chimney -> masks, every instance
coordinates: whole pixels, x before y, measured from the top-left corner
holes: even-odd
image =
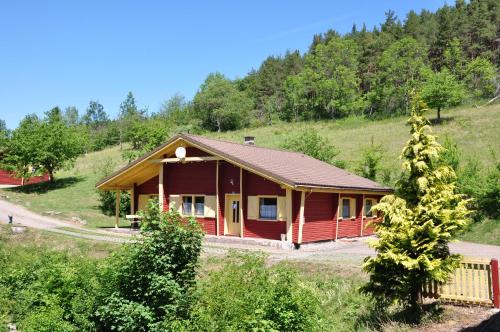
[[[247,145],[255,145],[255,137],[253,136],[245,136],[244,139],[244,143]]]

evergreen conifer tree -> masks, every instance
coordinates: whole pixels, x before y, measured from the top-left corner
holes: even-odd
[[[427,281],[446,282],[450,273],[458,266],[461,256],[450,253],[448,243],[456,237],[467,225],[469,212],[466,206],[468,202],[463,196],[457,193],[455,182],[456,176],[452,168],[441,164],[439,158],[444,149],[430,133],[429,122],[423,115],[426,105],[422,102],[413,102],[411,116],[408,122],[411,129],[411,138],[406,144],[401,155],[403,170],[401,177],[397,183],[395,194],[386,196],[373,209],[383,214],[383,219],[376,229],[377,239],[369,243],[377,252],[377,256],[366,258],[363,269],[370,274],[370,281],[361,289],[366,293],[370,294],[379,304],[385,307],[390,304],[398,303],[415,313],[421,312],[421,286]]]

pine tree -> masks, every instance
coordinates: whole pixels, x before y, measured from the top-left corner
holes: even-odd
[[[377,256],[366,258],[363,269],[370,274],[370,281],[361,289],[370,295],[383,307],[397,302],[415,313],[421,312],[421,286],[427,281],[446,282],[450,273],[457,267],[461,256],[450,254],[448,243],[456,237],[467,225],[469,212],[466,206],[468,202],[457,192],[455,184],[456,177],[453,169],[440,163],[439,157],[444,149],[431,134],[428,120],[421,115],[426,111],[423,102],[414,103],[409,122],[411,137],[404,148],[401,155],[403,170],[400,180],[397,182],[395,194],[386,196],[373,209],[382,213],[383,219],[376,229],[378,239],[369,243],[377,252]]]

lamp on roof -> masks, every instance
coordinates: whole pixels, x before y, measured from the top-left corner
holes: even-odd
[[[186,155],[186,149],[184,147],[180,146],[181,147],[177,147],[175,151],[175,156],[180,159],[182,160],[185,159]]]

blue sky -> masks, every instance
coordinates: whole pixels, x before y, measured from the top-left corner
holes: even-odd
[[[209,72],[219,71],[231,78],[242,77],[250,70],[257,67],[269,55],[283,54],[287,49],[306,51],[314,34],[333,28],[341,32],[349,32],[354,22],[360,27],[364,21],[369,28],[384,21],[384,12],[392,8],[401,20],[410,9],[419,11],[423,8],[435,11],[446,1],[397,1],[393,0],[377,1],[239,1],[101,1],[4,1],[0,2],[0,119],[5,119],[9,128],[14,128],[25,115],[32,113],[40,114],[55,106],[76,106],[82,114],[90,100],[99,100],[112,117],[116,115],[120,103],[129,91],[133,92],[139,105],[156,112],[162,103],[175,93],[181,93],[190,100]]]

